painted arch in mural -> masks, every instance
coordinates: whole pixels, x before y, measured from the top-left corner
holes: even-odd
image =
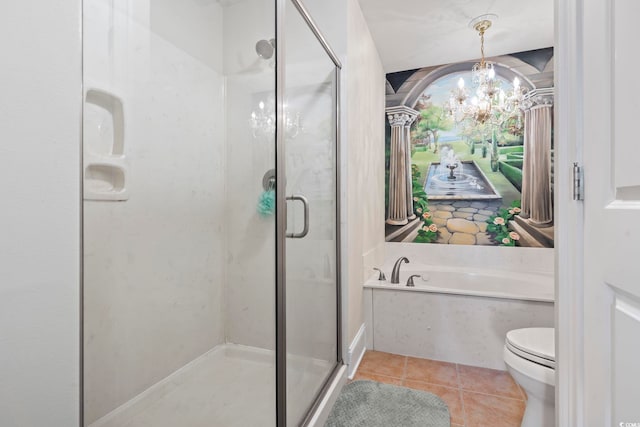
[[[461,78],[469,85],[474,61],[470,61],[387,74],[386,194],[386,241],[400,242],[505,246],[553,247],[553,47],[490,58],[495,67],[500,86],[507,93],[515,76],[527,91],[527,102],[520,114],[509,116],[496,125],[480,124],[470,120],[458,121],[448,114],[446,106],[452,90]]]

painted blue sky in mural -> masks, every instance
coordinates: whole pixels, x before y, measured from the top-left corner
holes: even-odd
[[[451,95],[451,90],[457,87],[458,81],[461,76],[465,82],[465,86],[469,91],[471,96],[473,96],[472,90],[471,71],[464,71],[455,73],[449,74],[437,80],[428,86],[423,93],[427,96],[430,96],[430,100],[434,105],[445,106]],[[458,139],[458,129],[455,125],[451,131],[443,131],[440,136],[440,141],[444,142]],[[496,78],[500,81],[500,88],[506,92],[513,89],[512,83],[497,74]]]

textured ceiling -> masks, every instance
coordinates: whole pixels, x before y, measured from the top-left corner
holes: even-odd
[[[485,35],[485,52],[488,57],[553,46],[554,36],[553,0],[359,0],[360,4],[387,73],[476,59],[480,56],[479,38],[476,32],[468,27],[469,20],[486,13],[495,13],[499,17]]]

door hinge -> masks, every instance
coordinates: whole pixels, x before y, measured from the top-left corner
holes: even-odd
[[[583,175],[583,169],[577,162],[573,162],[573,200],[578,201],[584,200]]]

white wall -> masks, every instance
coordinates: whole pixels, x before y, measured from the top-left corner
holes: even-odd
[[[364,321],[362,306],[363,283],[369,277],[372,267],[382,264],[384,249],[384,138],[385,76],[379,56],[357,0],[348,0],[348,26],[346,76],[346,122],[347,176],[346,180],[347,192],[346,204],[347,214],[347,255],[348,281],[343,285],[348,286],[348,343],[353,340]]]
[[[54,426],[77,426],[79,414],[79,349],[80,193],[80,109],[81,91],[80,34],[81,22],[79,1],[39,1],[35,2],[5,2],[0,20],[5,37],[0,38],[3,60],[0,83],[0,175],[2,179],[2,208],[0,212],[0,269],[2,276],[0,283],[0,425],[7,427]]]
[[[471,245],[450,245],[388,242],[384,244],[385,248],[385,255],[384,270],[389,273],[397,259],[403,256],[407,257],[410,261],[428,265],[460,267],[484,269],[553,274],[554,270],[554,249],[543,248],[511,247],[491,247]],[[410,269],[410,266],[404,265],[401,269]]]
[[[348,3],[344,0],[301,0],[333,50],[340,58],[344,59],[347,52],[347,34],[349,23]]]
[[[86,201],[84,205],[85,387],[85,419],[88,424],[101,417],[212,348],[224,342],[225,222],[225,81],[222,68],[222,9],[218,4],[189,0],[178,3],[161,0],[129,2],[96,0],[85,0],[84,71],[86,84],[121,97],[124,111],[124,155],[130,168],[124,182],[130,197],[125,201]],[[108,158],[109,152],[100,152],[113,133],[110,112],[86,103],[84,150]]]

